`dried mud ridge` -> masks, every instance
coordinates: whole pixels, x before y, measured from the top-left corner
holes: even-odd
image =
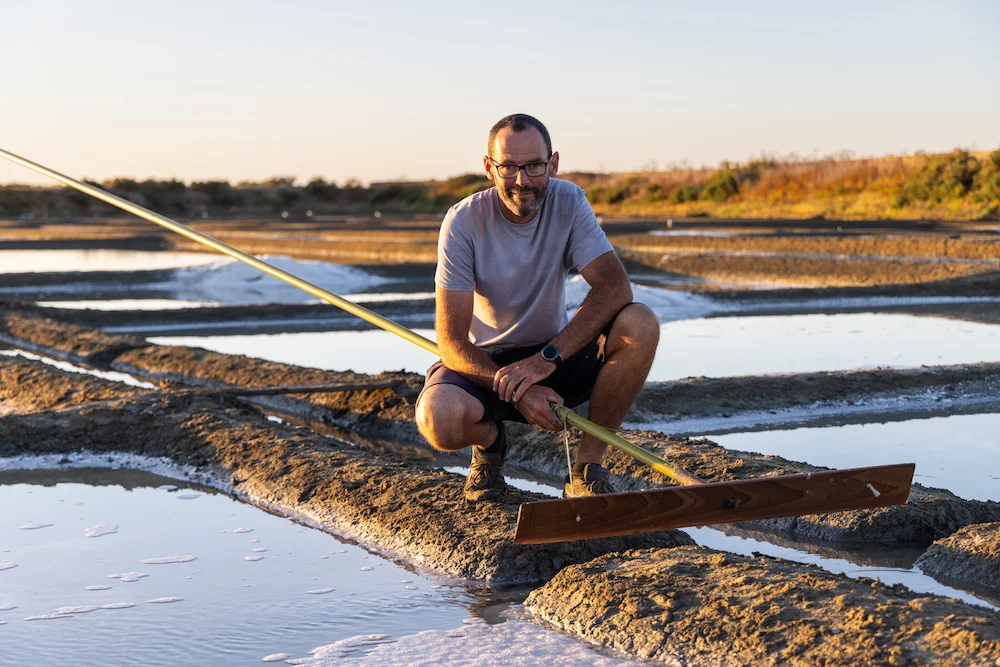
[[[470,507],[462,495],[463,477],[443,470],[387,458],[309,430],[273,423],[258,411],[234,399],[187,392],[175,395],[168,391],[135,390],[98,379],[70,374],[27,359],[0,359],[0,381],[3,387],[19,387],[16,394],[8,388],[0,397],[6,413],[0,421],[0,456],[121,452],[164,458],[214,474],[222,487],[258,504],[306,519],[326,529],[371,545],[377,550],[444,573],[500,584],[528,584],[547,580],[566,564],[586,561],[600,554],[641,546],[666,547],[693,543],[685,534],[674,531],[540,546],[516,545],[511,542],[518,504],[543,497],[513,490],[504,502]]]
[[[250,387],[392,380],[396,388],[336,393],[255,397],[244,400],[314,426],[325,425],[340,429],[337,434],[374,453],[417,463],[435,458],[415,429],[412,408],[423,380],[419,375],[392,372],[376,376],[304,368],[190,348],[152,345],[131,336],[117,336],[42,316],[47,309],[11,308],[0,313],[0,340],[80,363],[94,364],[154,381],[205,387]],[[707,415],[718,410],[747,410],[831,400],[860,392],[889,392],[909,387],[920,393],[936,386],[950,392],[964,384],[985,385],[995,395],[997,364],[981,364],[955,367],[682,381],[649,386],[635,406],[639,416],[662,416],[655,406],[671,405],[677,415],[687,407]],[[738,526],[814,544],[928,544],[968,525],[1000,521],[1000,503],[963,500],[944,490],[914,486],[908,505],[873,510],[745,522]],[[805,472],[820,468],[771,456],[727,450],[710,441],[671,438],[654,431],[626,431],[630,440],[707,480],[718,481]],[[511,464],[559,480],[565,473],[565,461],[559,435],[516,424],[512,425]],[[612,449],[607,462],[621,489],[638,489],[670,483],[657,473]],[[573,431],[570,444],[576,445],[580,436]]]
[[[601,556],[585,564],[569,566],[527,598],[526,607],[533,614],[555,626],[604,645],[665,665],[896,665],[929,664],[1000,665],[1000,614],[950,599],[910,592],[901,586],[887,586],[870,579],[848,579],[811,566],[763,556],[745,557],[692,546],[671,549],[647,550]]]

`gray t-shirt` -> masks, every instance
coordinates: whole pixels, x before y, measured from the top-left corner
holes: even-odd
[[[435,283],[446,290],[474,291],[474,309],[469,338],[477,346],[492,351],[545,343],[555,337],[568,323],[565,299],[565,284],[570,268],[581,270],[597,257],[613,250],[581,188],[567,181],[550,179],[547,193],[540,210],[532,221],[522,224],[511,223],[502,214],[496,187],[476,193],[453,206],[444,217],[440,232]]]

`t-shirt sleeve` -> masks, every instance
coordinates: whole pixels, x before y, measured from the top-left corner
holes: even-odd
[[[567,265],[573,267],[579,272],[599,256],[614,250],[604,231],[599,225],[593,210],[586,198],[581,196],[580,201],[573,219],[573,226],[571,231],[566,259]]]
[[[445,289],[459,291],[473,291],[475,286],[474,257],[474,249],[471,232],[465,218],[452,209],[445,216],[440,231],[438,245],[438,261],[435,276],[436,285]]]

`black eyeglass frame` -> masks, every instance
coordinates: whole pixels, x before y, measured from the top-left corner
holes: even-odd
[[[513,164],[499,163],[490,156],[486,156],[494,166],[499,176],[506,179],[515,179],[522,169],[528,176],[534,178],[540,177],[545,174],[552,160],[552,156],[543,162],[533,162],[525,164]],[[504,175],[501,171],[502,168],[510,169],[516,167],[516,170],[510,175]],[[542,170],[536,174],[532,174],[527,168],[541,166]]]

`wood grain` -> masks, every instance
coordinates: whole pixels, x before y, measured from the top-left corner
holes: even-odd
[[[547,543],[749,520],[863,509],[903,504],[907,501],[915,465],[903,464],[817,472],[784,476],[660,488],[651,490],[527,503],[521,505],[514,540],[518,544]]]

